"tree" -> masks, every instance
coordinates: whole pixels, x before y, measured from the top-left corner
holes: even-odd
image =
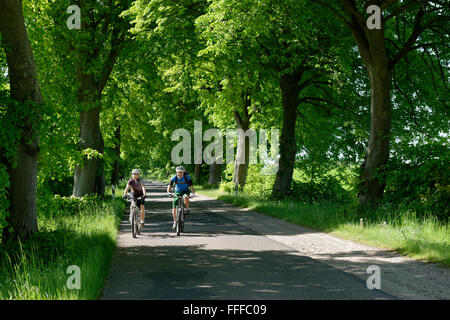
[[[382,197],[386,184],[386,166],[389,160],[391,133],[391,98],[393,74],[395,66],[411,52],[431,45],[438,46],[445,45],[445,41],[429,42],[433,33],[441,33],[436,29],[448,27],[449,12],[443,1],[422,1],[416,0],[400,1],[396,0],[374,1],[339,0],[334,4],[321,0],[312,0],[332,12],[351,31],[367,71],[371,87],[370,120],[370,135],[365,158],[360,172],[361,189],[359,193],[360,204],[364,206],[374,204]],[[365,16],[368,7],[376,4],[384,15],[380,17],[380,28],[369,29]]]
[[[229,99],[233,101],[244,101],[243,105],[250,104],[252,100],[258,100],[257,95],[267,94],[267,88],[274,86],[268,84],[276,81],[278,94],[268,93],[274,96],[278,95],[281,100],[270,106],[264,105],[263,109],[275,108],[281,104],[283,112],[280,146],[279,168],[273,189],[273,196],[284,196],[290,191],[297,148],[295,135],[298,111],[302,104],[312,104],[320,107],[336,104],[327,97],[330,75],[335,64],[331,51],[332,37],[329,32],[335,26],[334,21],[327,21],[310,9],[305,1],[213,1],[206,15],[198,19],[198,24],[207,43],[207,47],[202,52],[213,56],[214,70],[223,70],[216,80],[232,78],[230,88],[222,85],[222,91],[229,90],[234,91],[234,95],[243,94],[247,99]],[[245,108],[241,120],[236,116],[237,123],[245,124],[246,116]],[[335,29],[339,37],[339,28]]]
[[[126,38],[128,27],[128,21],[120,17],[121,12],[129,8],[131,1],[127,0],[111,0],[107,2],[92,2],[83,0],[78,2],[82,14],[80,35],[72,36],[70,48],[76,58],[76,72],[79,85],[77,93],[77,99],[80,106],[80,137],[79,144],[83,159],[83,163],[76,166],[74,176],[74,182],[73,195],[79,197],[91,193],[104,194],[105,187],[104,164],[101,158],[104,151],[104,142],[100,128],[101,99],[103,91],[112,71],[117,58]]]
[[[9,1],[4,0],[0,2],[0,33],[2,37],[2,45],[6,52],[6,58],[8,66],[8,74],[10,81],[10,97],[18,103],[9,106],[11,112],[17,112],[21,115],[18,124],[21,131],[15,154],[8,164],[8,171],[10,182],[9,192],[10,206],[10,214],[8,220],[14,231],[6,230],[5,238],[13,239],[22,238],[27,238],[30,234],[38,231],[36,208],[37,158],[39,150],[39,139],[36,127],[39,122],[40,114],[40,106],[43,102],[39,87],[33,53],[28,37],[24,21],[22,2],[18,0]]]

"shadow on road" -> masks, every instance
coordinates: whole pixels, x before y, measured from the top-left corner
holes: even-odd
[[[392,297],[379,290],[369,290],[364,282],[354,277],[291,251],[264,251],[260,252],[241,250],[207,250],[201,246],[142,246],[138,247],[119,248],[111,270],[110,280],[103,293],[102,299],[253,299],[377,299],[392,299]]]

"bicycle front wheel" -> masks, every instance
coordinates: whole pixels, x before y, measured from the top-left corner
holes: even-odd
[[[182,213],[182,209],[180,208],[179,207],[177,211],[176,224],[176,235],[179,236],[182,230],[182,221],[181,217]]]
[[[138,231],[138,224],[137,220],[138,216],[138,210],[134,209],[133,211],[132,226],[132,232],[133,238],[136,238]]]

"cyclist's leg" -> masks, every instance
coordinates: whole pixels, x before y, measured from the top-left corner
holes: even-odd
[[[176,208],[178,203],[177,201],[178,197],[176,193],[174,195],[174,199],[172,203],[172,209],[173,223],[174,221],[173,225],[173,229],[175,229],[176,225],[176,212],[177,208]]]
[[[190,211],[189,210],[189,198],[187,197],[184,198],[185,208],[185,214],[188,215]],[[185,194],[187,194],[189,197],[190,192],[188,191],[186,191]]]
[[[130,212],[129,219],[130,223],[132,221],[133,213],[134,208],[136,204],[135,205],[135,201],[133,198],[131,201],[130,208]]]
[[[184,198],[185,207],[188,211],[189,208],[189,198],[187,197]],[[184,193],[187,194],[189,196],[190,193],[188,192]]]

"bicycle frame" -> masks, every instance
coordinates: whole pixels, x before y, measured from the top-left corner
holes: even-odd
[[[142,227],[140,213],[140,211],[136,203],[135,199],[130,199],[128,196],[128,200],[129,198],[131,202],[130,209],[130,214],[132,214],[131,224],[132,234],[133,238],[134,238],[141,233]]]
[[[178,237],[182,231],[183,233],[184,231],[184,212],[185,206],[184,202],[185,198],[192,198],[190,197],[185,194],[181,199],[180,197],[176,208],[176,233]],[[175,197],[176,196],[172,193],[171,192],[171,197]]]

